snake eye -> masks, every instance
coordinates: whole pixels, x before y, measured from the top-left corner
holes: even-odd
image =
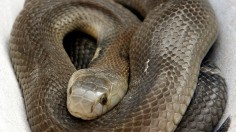
[[[105,94],[103,94],[100,99],[100,104],[105,105],[106,105],[106,104],[108,100],[107,99],[107,95]]]

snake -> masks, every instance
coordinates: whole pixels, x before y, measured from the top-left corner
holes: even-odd
[[[202,61],[218,36],[218,30],[217,19],[211,6],[207,0],[27,0],[22,10],[15,21],[11,34],[9,55],[23,94],[27,117],[32,131],[56,131],[112,131],[116,132],[137,131],[167,132],[180,131],[213,131],[221,117],[226,106],[227,94],[225,80],[220,75],[220,71],[212,62]],[[74,31],[76,39],[72,48],[65,40],[66,36]],[[76,59],[72,54],[81,51],[80,59]],[[80,43],[79,47],[76,43]]]

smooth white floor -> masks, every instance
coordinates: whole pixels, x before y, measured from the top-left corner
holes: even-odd
[[[26,132],[30,131],[29,126],[27,122],[26,115],[24,107],[22,95],[20,90],[11,65],[8,53],[8,44],[11,28],[12,30],[12,25],[17,15],[22,8],[25,0],[1,0],[0,5],[0,132]],[[220,26],[220,35],[217,42],[217,45],[214,46],[214,50],[212,54],[212,57],[220,68],[222,72],[222,74],[225,78],[228,86],[228,94],[229,92],[227,108],[223,120],[230,115],[232,121],[229,132],[233,132],[236,131],[236,74],[236,35],[236,0],[210,0],[211,3],[216,12]]]

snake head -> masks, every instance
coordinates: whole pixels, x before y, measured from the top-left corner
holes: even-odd
[[[95,72],[87,69],[83,69],[75,72],[71,77],[68,85],[67,94],[67,106],[68,110],[73,116],[86,120],[90,120],[95,119],[102,115],[111,109],[117,104],[119,103],[124,96],[126,92],[128,87],[128,83],[122,81],[122,82],[118,79],[113,76],[107,75],[101,72]]]

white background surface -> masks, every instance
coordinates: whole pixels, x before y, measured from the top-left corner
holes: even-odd
[[[0,0],[0,132],[26,132],[30,131],[26,117],[23,101],[22,95],[20,90],[11,65],[8,53],[8,43],[11,30],[14,21],[19,11],[23,8],[24,0]],[[229,92],[227,108],[226,109],[223,120],[230,115],[232,121],[229,132],[235,132],[236,130],[236,79],[236,40],[236,0],[210,0],[211,3],[216,12],[218,19],[220,27],[220,34],[212,55],[212,57],[215,61],[221,70],[222,74],[225,78],[228,86],[228,92]]]

